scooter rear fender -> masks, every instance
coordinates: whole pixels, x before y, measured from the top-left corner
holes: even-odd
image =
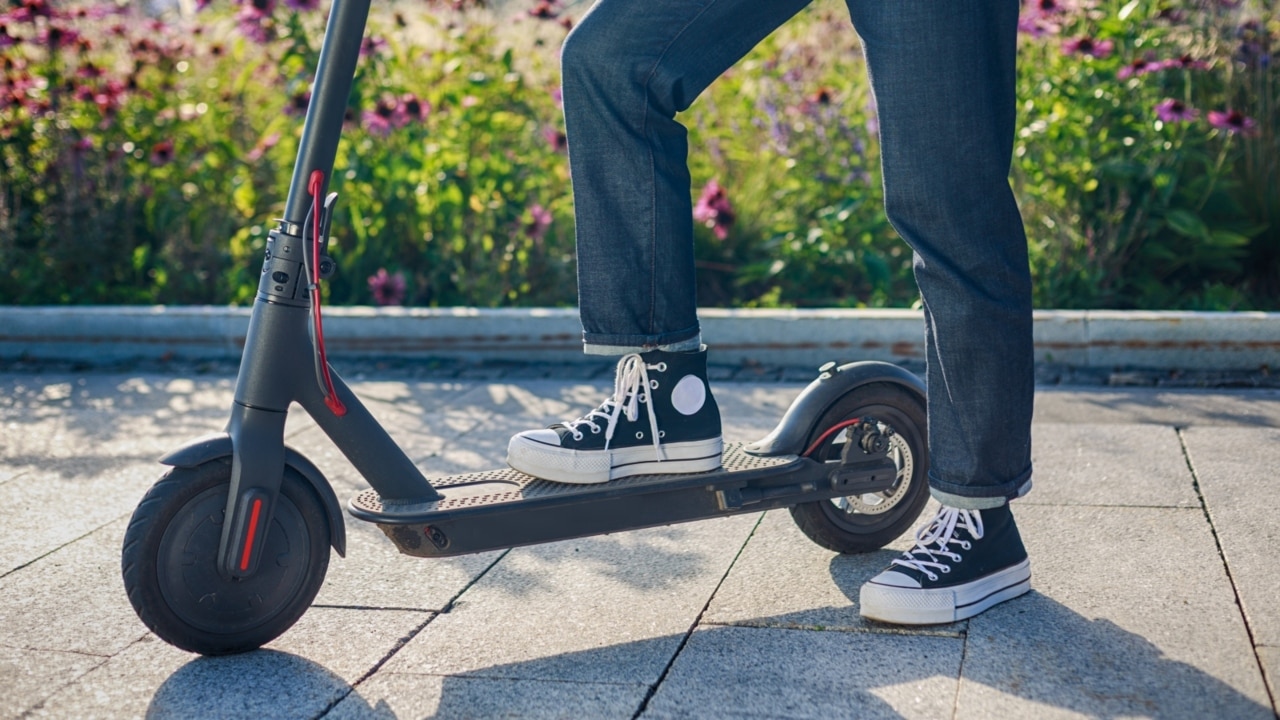
[[[339,555],[345,558],[345,526],[341,507],[331,486],[318,468],[298,451],[285,446],[285,463],[303,475],[315,490],[323,505],[330,530],[330,544]],[[198,438],[161,458],[161,464],[176,467],[194,467],[219,458],[230,457],[233,453],[232,439],[228,433],[220,432]]]
[[[888,383],[898,385],[918,395],[924,401],[926,393],[924,384],[917,376],[893,364],[875,361],[860,361],[837,366],[823,366],[820,376],[806,387],[788,409],[774,430],[764,438],[746,445],[743,450],[753,455],[764,456],[799,455],[807,449],[805,444],[811,436],[817,422],[840,398],[862,386],[875,383]]]

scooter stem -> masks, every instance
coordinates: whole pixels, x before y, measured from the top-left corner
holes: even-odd
[[[308,332],[311,299],[304,274],[307,228],[303,227],[313,197],[323,197],[327,188],[308,188],[308,180],[316,169],[329,179],[340,139],[371,0],[334,0],[329,16],[314,85],[285,208],[285,218],[270,234],[258,292],[251,316],[236,386],[231,418],[227,426],[233,449],[232,473],[217,564],[224,577],[239,578],[251,576],[259,565],[259,551],[268,534],[284,470],[284,423],[290,404],[298,401],[380,495],[392,499],[424,501],[439,499],[439,494],[330,367],[335,391],[348,410],[341,418],[329,410],[315,376],[313,348]]]

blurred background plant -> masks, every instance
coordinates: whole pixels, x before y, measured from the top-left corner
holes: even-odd
[[[182,9],[132,4],[0,0],[0,170],[0,303],[248,303],[253,299],[267,229],[281,212],[327,8],[315,0],[214,0]],[[1280,29],[1272,0],[1026,0],[1021,29],[1020,114],[1012,178],[1029,230],[1037,305],[1063,308],[1280,309],[1280,153],[1274,44]],[[558,99],[557,50],[585,3],[513,0],[501,6],[401,0],[375,5],[332,186],[343,195],[332,233],[339,272],[328,286],[332,301],[343,304],[472,305],[571,305],[575,302],[572,203]],[[688,112],[700,304],[737,307],[910,306],[916,301],[910,253],[882,215],[875,108],[857,42],[841,3],[819,0],[718,81]]]

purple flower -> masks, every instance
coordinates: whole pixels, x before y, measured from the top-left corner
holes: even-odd
[[[553,219],[551,212],[539,204],[534,203],[529,209],[531,220],[525,223],[523,229],[526,235],[531,239],[535,241],[541,240],[545,235]]]
[[[404,299],[406,284],[403,273],[388,274],[385,268],[380,268],[375,274],[369,277],[367,282],[375,304],[380,306],[401,305]]]
[[[1246,135],[1252,134],[1256,126],[1255,120],[1236,110],[1227,110],[1225,111],[1209,111],[1208,116],[1209,123],[1214,127],[1225,130],[1231,133],[1238,133]]]
[[[558,17],[562,9],[559,2],[552,0],[539,0],[534,6],[528,10],[528,15],[535,18],[546,20],[552,20]]]
[[[1108,57],[1114,49],[1114,42],[1110,40],[1096,40],[1087,36],[1070,39],[1063,42],[1062,51],[1066,54],[1081,54],[1100,59]]]
[[[364,38],[361,47],[360,56],[375,56],[381,53],[388,45],[387,40],[380,36],[369,35]]]
[[[555,153],[563,152],[567,150],[567,138],[564,132],[552,126],[548,126],[543,129],[543,136]]]
[[[167,164],[173,160],[174,156],[174,144],[172,140],[164,140],[154,145],[151,150],[150,158],[153,165],[160,166]]]
[[[397,109],[398,116],[401,121],[401,126],[414,122],[423,122],[431,112],[431,105],[426,99],[420,98],[410,93],[401,96]]]
[[[1174,123],[1193,120],[1198,117],[1199,111],[1178,100],[1170,98],[1162,101],[1156,105],[1155,110],[1160,120],[1166,123]]]
[[[1117,73],[1117,78],[1122,80],[1155,72],[1162,69],[1162,64],[1156,61],[1144,58],[1145,59],[1135,59],[1120,69]]]
[[[285,0],[286,6],[296,10],[313,10],[319,8],[319,0]]]
[[[46,44],[52,49],[56,49],[73,44],[80,38],[80,34],[76,31],[70,28],[51,24],[42,28],[38,34],[38,39],[42,44]]]
[[[1206,69],[1210,66],[1207,62],[1196,59],[1189,54],[1185,54],[1173,59],[1168,59],[1160,63],[1161,69],[1178,69],[1197,70]]]
[[[693,210],[693,217],[695,221],[703,223],[710,228],[718,239],[723,240],[728,237],[728,231],[736,219],[736,215],[724,189],[713,179],[706,184]]]

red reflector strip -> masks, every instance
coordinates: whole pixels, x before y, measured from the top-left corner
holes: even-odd
[[[262,503],[262,499],[255,499],[253,503],[247,534],[240,564],[240,570],[245,572],[248,568],[260,514]]]

